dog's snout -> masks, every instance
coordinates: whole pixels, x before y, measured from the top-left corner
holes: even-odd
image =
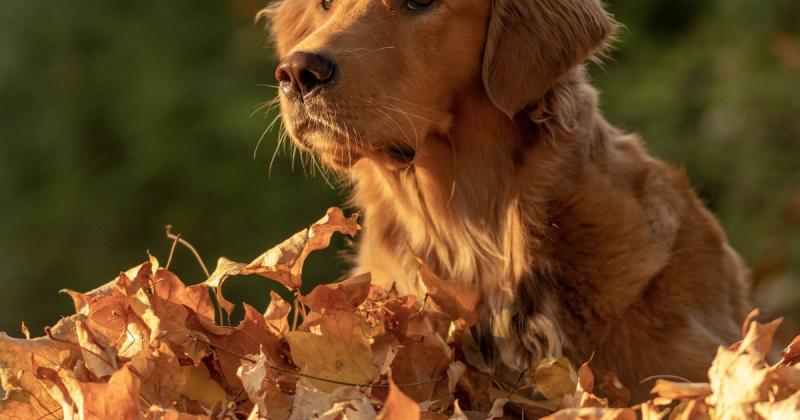
[[[280,62],[276,69],[275,76],[286,93],[302,98],[307,98],[317,93],[321,87],[329,83],[333,78],[335,66],[331,59],[323,55],[314,53],[302,52],[294,52]]]

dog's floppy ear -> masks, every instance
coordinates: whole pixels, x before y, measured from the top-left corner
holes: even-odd
[[[616,24],[612,17],[606,13],[600,0],[491,0],[491,13],[483,62],[483,81],[488,95],[496,106],[511,117],[540,98],[567,72],[605,46],[614,31]]]
[[[309,10],[308,2],[301,0],[279,0],[274,2],[259,12],[256,16],[256,20],[265,19],[267,20],[272,39],[279,57],[284,57],[298,44],[312,32],[313,17],[310,15]]]

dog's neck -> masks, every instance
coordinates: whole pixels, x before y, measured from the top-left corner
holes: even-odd
[[[548,209],[548,204],[558,199],[554,196],[577,176],[574,170],[583,166],[575,160],[587,159],[589,151],[598,140],[596,125],[604,123],[597,110],[594,89],[588,85],[582,69],[577,69],[555,87],[527,114],[521,113],[513,120],[494,108],[481,89],[466,92],[454,102],[459,105],[452,110],[453,119],[446,133],[434,134],[426,139],[412,166],[402,170],[389,170],[377,163],[368,161],[357,164],[351,171],[355,184],[353,204],[365,211],[366,229],[387,230],[404,241],[412,252],[429,263],[440,275],[472,284],[488,275],[516,280],[529,271],[537,234],[529,230],[547,226],[550,215],[545,211],[541,214],[530,214],[531,209]]]

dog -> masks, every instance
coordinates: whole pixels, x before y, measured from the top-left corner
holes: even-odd
[[[420,258],[438,275],[481,293],[480,328],[498,365],[519,373],[531,368],[544,356],[565,356],[574,362],[593,358],[592,367],[615,372],[639,400],[648,392],[642,380],[655,375],[676,375],[691,381],[705,381],[707,369],[718,347],[736,341],[748,307],[749,273],[712,215],[693,191],[685,173],[649,156],[638,136],[624,133],[606,121],[598,109],[598,94],[590,83],[584,65],[605,55],[618,25],[599,0],[278,0],[259,14],[267,18],[279,59],[276,71],[284,126],[295,144],[353,183],[352,203],[366,218],[356,257],[356,272],[371,272],[376,283],[401,295],[425,295],[425,287],[418,276]]]

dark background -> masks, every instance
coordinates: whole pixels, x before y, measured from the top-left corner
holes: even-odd
[[[148,249],[165,262],[171,243],[164,237],[164,225],[171,224],[198,248],[212,269],[219,255],[246,261],[320,217],[328,206],[342,202],[341,194],[319,177],[305,176],[298,162],[293,172],[290,155],[280,154],[268,175],[277,130],[267,133],[254,159],[256,144],[275,113],[254,112],[258,105],[273,98],[273,58],[261,23],[253,24],[253,16],[265,2],[250,0],[142,0],[130,2],[92,0],[49,2],[26,0],[0,0],[0,329],[17,336],[23,319],[35,334],[73,310],[67,298],[56,293],[63,288],[87,290],[112,279],[120,271],[144,261]],[[603,94],[603,110],[612,122],[643,135],[652,153],[686,168],[697,189],[725,226],[731,241],[755,271],[757,303],[771,311],[800,317],[800,14],[798,0],[753,1],[749,0],[610,0],[608,5],[625,26],[611,60],[591,71]],[[232,281],[225,294],[263,309],[269,285],[263,280],[245,278]],[[311,258],[308,281],[329,281],[338,278],[343,265],[335,250]],[[179,248],[172,268],[191,284],[205,278],[189,253]]]

